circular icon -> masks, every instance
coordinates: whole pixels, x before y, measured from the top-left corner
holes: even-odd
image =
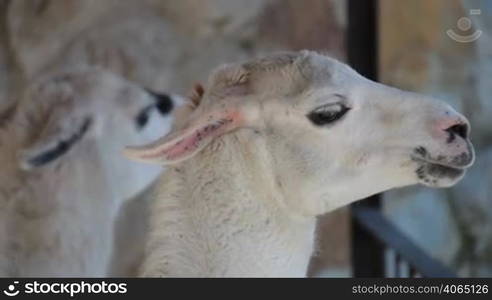
[[[450,29],[445,32],[450,38],[458,42],[463,43],[467,43],[472,42],[476,40],[481,36],[482,32],[481,30],[476,30],[475,32],[471,33],[465,35],[458,33],[451,29]],[[472,20],[467,17],[460,17],[457,22],[457,28],[463,33],[470,30],[472,27]],[[480,9],[471,9],[469,14],[473,16],[482,14]]]
[[[472,23],[470,19],[466,17],[461,17],[457,22],[457,27],[461,30],[466,31],[470,29],[472,25]]]
[[[19,292],[20,291],[16,290],[15,284],[16,284],[20,283],[18,281],[14,281],[14,284],[12,284],[8,285],[7,289],[3,291],[5,295],[10,296],[15,296],[19,294]]]

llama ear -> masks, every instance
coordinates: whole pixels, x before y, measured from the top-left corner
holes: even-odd
[[[48,122],[34,142],[22,151],[20,155],[20,164],[23,169],[27,170],[46,165],[54,161],[65,154],[79,141],[80,141],[87,132],[91,124],[91,118],[87,116],[72,116],[69,118],[55,114],[51,116]]]
[[[151,144],[143,146],[126,147],[124,151],[124,155],[133,160],[164,165],[173,164],[190,158],[199,152],[204,148],[215,138],[241,127],[252,124],[257,115],[253,105],[240,104],[231,99],[228,99],[228,104],[219,109],[212,110],[207,113],[201,111],[194,120],[182,129],[175,131]],[[216,70],[209,79],[208,92],[218,99],[229,97],[240,101],[241,97],[247,94],[247,85],[250,75],[248,71],[241,66],[231,65],[225,65]],[[201,85],[195,85],[194,89],[190,95],[193,106],[200,108],[203,96],[205,92]]]
[[[205,92],[204,87],[199,83],[195,83],[193,87],[192,91],[189,92],[187,97],[191,102],[194,107],[198,107]]]
[[[251,77],[250,71],[247,70],[244,66],[231,64],[232,65],[224,65],[215,70],[213,74],[210,76],[208,86],[208,92],[215,95],[216,97],[221,98],[233,96],[244,96],[251,92],[249,88],[249,85]]]
[[[164,165],[173,164],[190,158],[199,152],[215,138],[243,126],[244,122],[244,117],[242,112],[238,111],[229,111],[227,112],[206,114],[206,117],[200,117],[191,122],[191,124],[183,129],[175,131],[148,145],[142,146],[125,147],[124,155],[133,160]]]

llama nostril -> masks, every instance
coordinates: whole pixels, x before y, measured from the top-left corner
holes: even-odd
[[[454,140],[454,136],[452,135],[457,135],[465,139],[468,137],[468,125],[463,123],[464,124],[456,124],[444,130],[447,131],[449,134],[450,132],[450,137],[451,141]]]

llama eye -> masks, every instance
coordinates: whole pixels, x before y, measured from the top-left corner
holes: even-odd
[[[333,104],[329,105],[325,105],[314,110],[307,115],[308,119],[315,125],[320,126],[328,124],[336,121],[343,117],[350,109],[350,108],[340,104]]]

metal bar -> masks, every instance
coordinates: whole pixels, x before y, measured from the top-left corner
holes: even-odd
[[[378,64],[377,51],[377,0],[348,0],[348,6],[347,51],[348,61],[351,66],[361,74],[366,77],[373,80],[377,80],[377,68]],[[352,260],[352,274],[356,277],[384,277],[385,273],[384,262],[384,247],[358,223],[352,218],[351,226],[352,230],[352,250],[351,254]],[[357,205],[366,205],[373,208],[379,209],[381,205],[381,201],[379,195],[375,195],[363,201],[362,204],[352,204],[352,209]]]
[[[447,267],[432,258],[427,254],[389,221],[380,211],[369,207],[357,207],[353,210],[354,216],[357,222],[382,244],[387,245],[396,251],[399,256],[409,263],[412,268],[415,268],[419,275],[423,277],[456,277],[456,274]]]
[[[384,267],[385,271],[385,275],[384,277],[388,278],[392,278],[396,277],[395,268],[396,257],[396,253],[393,249],[389,248],[385,248],[385,265]]]
[[[400,278],[409,278],[410,276],[410,264],[404,259],[400,256],[400,262],[399,260],[400,267],[399,265],[400,273]]]
[[[401,278],[401,256],[397,253],[396,252],[395,259],[395,263],[394,261],[395,267],[394,274],[395,272],[395,278]]]
[[[352,218],[351,222],[352,240],[351,250],[352,268],[352,275],[355,277],[385,277],[385,266],[384,262],[385,256],[385,252],[384,245],[372,234],[366,229],[363,223],[359,222],[355,216],[358,207],[362,207],[367,206],[374,210],[379,209],[380,201],[377,199],[367,199],[368,203],[366,204],[355,204],[351,205]]]
[[[347,41],[347,53],[348,63],[357,71],[362,75],[372,80],[378,80],[378,25],[377,21],[378,17],[378,0],[348,0],[348,9]]]

